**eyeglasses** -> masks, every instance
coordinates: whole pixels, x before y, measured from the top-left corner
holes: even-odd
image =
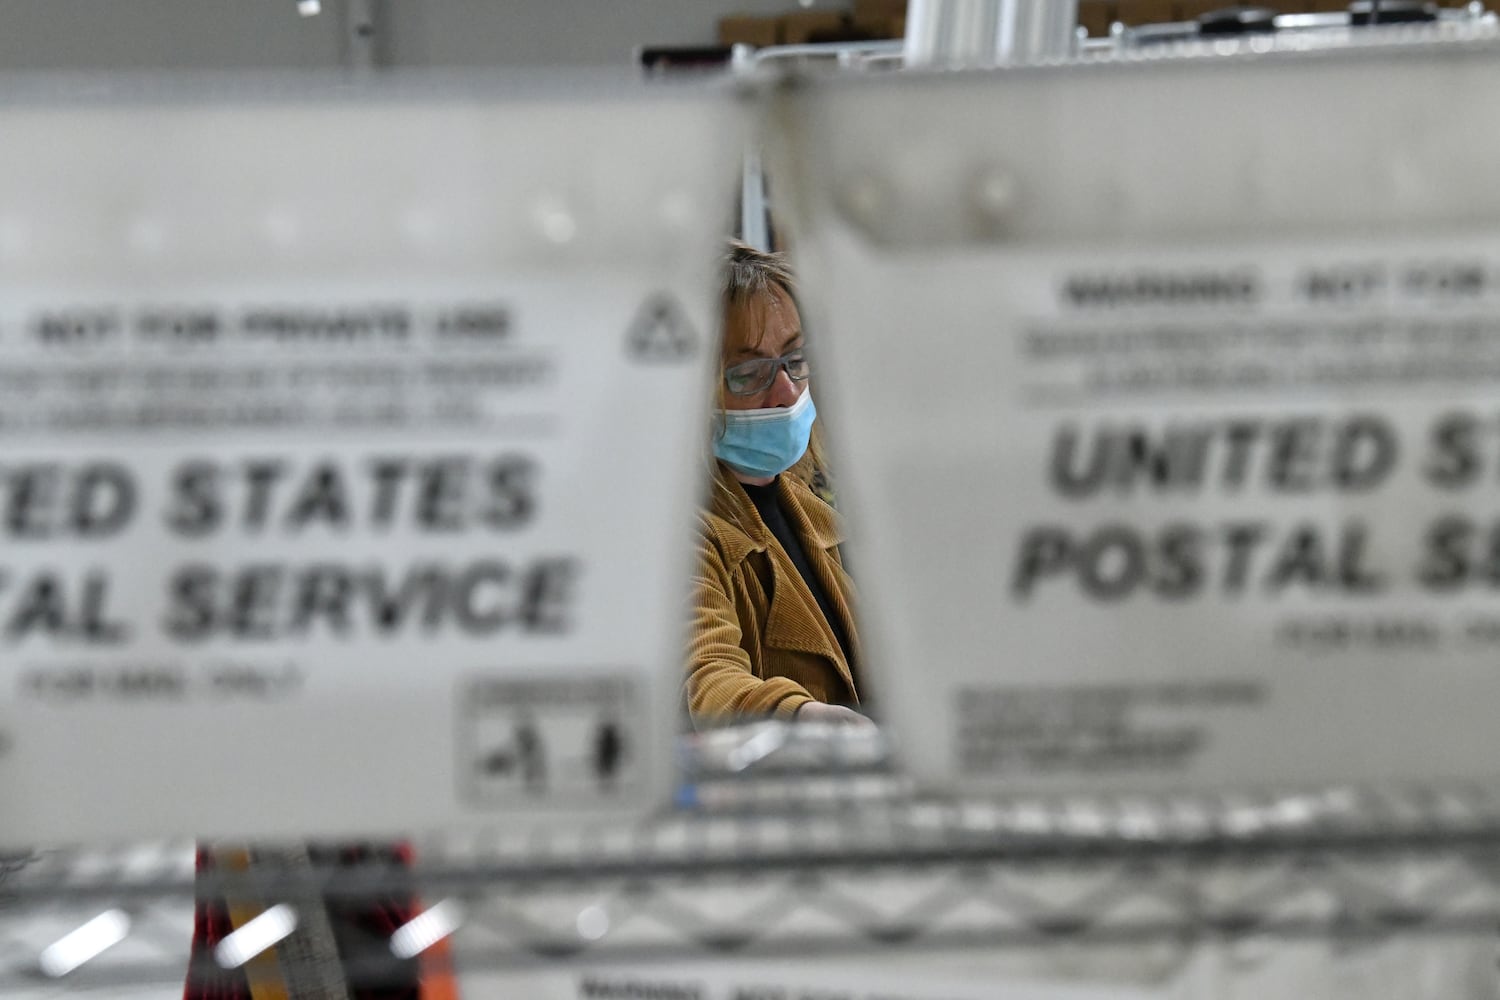
[[[724,381],[729,393],[738,396],[751,396],[762,392],[772,384],[778,371],[784,369],[791,380],[798,383],[809,378],[810,368],[801,347],[778,358],[757,358],[730,366],[724,372]]]

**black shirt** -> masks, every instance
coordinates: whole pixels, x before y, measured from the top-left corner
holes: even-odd
[[[778,486],[775,480],[766,486],[741,484],[764,522],[790,558],[802,578],[807,585],[852,670],[853,660],[849,638],[843,625],[810,563],[802,543],[785,516],[778,501]]]

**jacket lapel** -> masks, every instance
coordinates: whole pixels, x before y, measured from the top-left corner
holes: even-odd
[[[853,692],[855,688],[852,673],[809,588],[787,556],[771,544],[773,540],[743,488],[720,467],[718,478],[724,488],[715,490],[714,506],[717,514],[735,525],[745,534],[725,551],[726,558],[748,558],[751,552],[761,552],[772,566],[771,598],[763,639],[768,647],[820,656],[831,662]],[[836,578],[837,570],[830,552],[841,541],[833,520],[809,517],[801,497],[795,493],[794,478],[783,475],[779,494],[786,514],[804,544],[806,554],[853,643],[857,643],[843,586]]]
[[[839,524],[828,507],[792,476],[783,476],[779,487],[784,510],[793,523],[793,528],[804,541],[804,549],[815,573],[851,645],[850,653],[855,663],[860,660],[858,633],[848,599],[851,583],[845,575],[835,554],[843,539]],[[844,658],[831,628],[824,628],[827,640],[827,655],[838,665],[840,672],[853,690],[855,686],[850,663]],[[822,616],[814,598],[804,585],[802,589],[820,621]]]
[[[773,648],[819,655],[833,662],[842,676],[852,681],[832,633],[806,584],[789,561],[775,554],[767,553],[774,563],[776,576],[765,632],[765,643]],[[810,560],[816,558],[809,552]]]

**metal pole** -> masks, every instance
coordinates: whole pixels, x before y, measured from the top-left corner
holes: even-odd
[[[378,64],[376,53],[379,31],[384,28],[376,0],[345,0],[341,11],[343,32],[342,60],[345,67],[358,74],[374,70]]]
[[[771,250],[768,226],[764,176],[759,151],[748,148],[743,158],[741,204],[741,237],[744,242],[757,249],[767,251]]]
[[[1071,53],[1073,35],[1077,20],[1077,0],[999,0],[998,28],[995,46],[996,64],[1032,63],[1066,57]]]
[[[1066,58],[1072,53],[1078,0],[909,0],[904,56],[907,67],[967,67],[1022,64]]]
[[[943,16],[945,8],[944,0],[908,0],[906,27],[904,40],[903,61],[905,66],[914,68],[937,65],[940,61],[940,41]]]

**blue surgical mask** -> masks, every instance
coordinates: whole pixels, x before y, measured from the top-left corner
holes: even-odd
[[[806,451],[816,413],[810,390],[805,390],[793,406],[742,410],[721,410],[725,430],[714,439],[714,454],[737,472],[752,477],[774,477],[785,471],[798,461]]]

